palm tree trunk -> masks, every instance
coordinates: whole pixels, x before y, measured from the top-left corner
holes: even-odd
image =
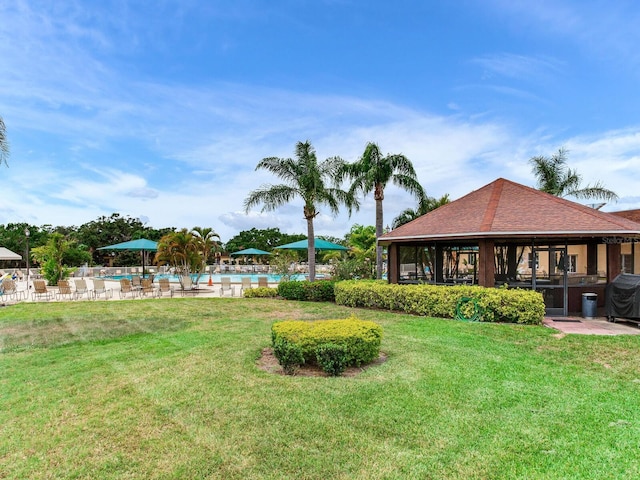
[[[383,207],[382,203],[384,198],[384,191],[382,186],[378,184],[375,188],[374,197],[376,204],[376,239],[383,235]],[[376,278],[381,280],[383,269],[383,247],[378,245],[376,247]]]
[[[315,281],[315,242],[314,231],[313,216],[306,218],[307,222],[308,240],[308,259],[309,277],[309,281],[311,282]]]

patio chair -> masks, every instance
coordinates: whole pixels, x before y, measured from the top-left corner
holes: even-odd
[[[141,278],[140,276],[132,276],[131,281],[131,287],[137,290],[141,290],[142,289]]]
[[[33,279],[33,285],[32,300],[37,300],[43,298],[46,300],[52,300],[53,296],[51,292],[47,288],[45,280],[39,279]]]
[[[174,291],[174,287],[170,285],[170,283],[168,278],[160,278],[158,281],[158,296],[161,297],[166,293],[168,293],[170,297],[173,297]]]
[[[266,277],[258,277],[258,287],[268,287],[268,278]]]
[[[67,280],[58,280],[57,287],[58,285],[58,290],[55,295],[57,300],[61,300],[65,297],[70,300],[74,300],[74,293],[71,288],[70,282]]]
[[[18,301],[21,299],[27,299],[27,291],[22,291],[17,289],[17,286],[15,281],[9,278],[5,278],[2,282],[1,290],[3,297]]]
[[[221,283],[220,296],[224,296],[224,295],[226,291],[230,291],[231,292],[231,296],[235,296],[235,287],[231,285],[230,277],[221,277]]]
[[[244,291],[252,288],[251,278],[249,277],[242,277],[242,281],[240,289],[240,295],[243,295]]]
[[[133,288],[130,280],[126,278],[122,278],[120,281],[120,298],[126,298],[128,294],[129,298],[135,298],[137,295],[137,290]]]
[[[82,279],[74,279],[75,289],[75,295],[76,299],[80,299],[83,295],[86,295],[88,299],[89,298],[90,298],[89,294],[89,290],[87,286],[86,280]]]
[[[99,296],[103,295],[106,300],[113,297],[113,290],[106,287],[105,280],[103,279],[94,279],[93,284],[94,287],[92,293],[92,297],[96,300]]]
[[[140,294],[143,296],[158,296],[159,290],[155,288],[155,287],[150,279],[142,279],[141,282],[141,287]]]
[[[186,293],[198,293],[197,285],[194,285],[192,278],[188,275],[184,275],[180,277],[181,288],[182,286],[181,293],[183,297]]]

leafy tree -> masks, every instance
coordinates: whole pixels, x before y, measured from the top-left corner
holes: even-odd
[[[64,265],[64,256],[68,253],[72,246],[72,242],[68,240],[60,233],[52,233],[44,246],[32,248],[31,253],[35,260],[41,264],[42,274],[50,285],[56,285],[59,280],[67,278],[74,269]]]
[[[0,115],[0,167],[4,163],[8,166],[7,160],[10,153],[8,139],[6,133],[6,126],[2,117]]]
[[[190,233],[193,235],[193,240],[196,250],[200,253],[201,261],[199,268],[197,269],[198,277],[196,281],[197,284],[201,273],[205,272],[209,258],[212,257],[219,248],[220,236],[211,228],[206,228],[195,226]]]
[[[576,170],[570,169],[567,165],[567,153],[564,148],[560,148],[557,152],[550,157],[540,156],[533,157],[528,161],[532,165],[532,169],[537,181],[537,188],[542,191],[552,194],[559,197],[573,196],[577,199],[589,199],[610,201],[619,199],[617,194],[612,191],[605,188],[600,182],[582,187],[582,177]]]
[[[272,173],[286,183],[277,185],[264,185],[258,189],[251,192],[245,200],[244,205],[246,211],[255,206],[262,204],[262,211],[274,210],[286,204],[299,197],[304,202],[303,213],[307,223],[309,281],[315,281],[315,244],[314,219],[319,213],[318,206],[327,205],[334,214],[338,213],[340,204],[347,205],[350,214],[353,207],[357,207],[358,203],[355,196],[338,188],[337,186],[330,187],[326,184],[331,181],[335,186],[341,171],[344,167],[344,162],[338,157],[329,158],[319,163],[314,149],[309,141],[296,143],[296,159],[272,157],[265,158],[258,163],[256,170],[263,169]]]
[[[418,181],[413,165],[408,158],[400,154],[391,154],[383,156],[377,144],[369,142],[359,160],[352,164],[346,165],[343,174],[352,180],[352,184],[348,194],[355,196],[360,191],[364,196],[373,191],[376,204],[376,237],[380,237],[383,233],[383,210],[384,190],[390,182],[414,195],[420,200],[425,196],[424,190]],[[376,268],[377,278],[381,278],[383,269],[383,248],[379,245],[376,249]]]
[[[448,193],[438,199],[427,196],[420,200],[420,201],[416,210],[409,208],[401,212],[393,221],[392,228],[395,229],[427,213],[436,209],[437,208],[450,202]]]

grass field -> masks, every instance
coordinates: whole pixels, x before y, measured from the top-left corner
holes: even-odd
[[[468,323],[338,307],[334,305],[254,299],[193,299],[108,302],[67,302],[0,307],[0,479],[77,478],[346,479],[537,478],[639,478],[640,469],[640,337],[555,336],[545,327]],[[269,345],[271,324],[278,319],[320,319],[353,315],[382,324],[385,332],[382,348],[388,360],[352,378],[287,377],[268,373],[255,367],[262,348]]]

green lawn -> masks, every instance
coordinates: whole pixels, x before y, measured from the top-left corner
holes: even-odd
[[[467,323],[339,307],[334,305],[254,299],[195,299],[29,304],[0,308],[0,478],[65,478],[364,479],[517,478],[638,478],[640,474],[640,337],[557,336],[544,327]],[[254,365],[262,348],[269,345],[271,323],[279,319],[343,318],[352,314],[381,323],[385,332],[382,347],[389,360],[353,378],[287,377],[266,373]]]

